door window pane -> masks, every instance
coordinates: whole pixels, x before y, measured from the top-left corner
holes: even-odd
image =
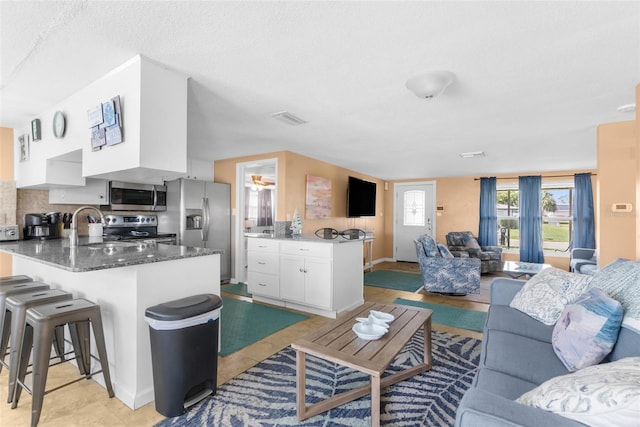
[[[425,226],[425,191],[417,190],[412,190],[404,193],[403,209],[404,211],[403,226]]]

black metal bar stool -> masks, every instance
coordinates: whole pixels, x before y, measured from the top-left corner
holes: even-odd
[[[84,299],[75,299],[31,307],[27,311],[23,344],[18,370],[18,376],[12,405],[12,409],[16,407],[23,388],[32,394],[32,410],[31,427],[37,426],[43,406],[43,401],[46,394],[102,372],[109,397],[114,397],[110,376],[99,304],[98,305]],[[75,327],[75,323],[90,322],[94,336],[101,370],[91,373],[89,368],[84,375],[77,379],[49,390],[45,391],[46,380],[49,366],[50,348],[56,326],[68,325],[71,332]],[[32,387],[31,391],[24,383],[30,354],[33,345]],[[74,352],[79,365],[83,362],[83,354],[80,348],[74,346]]]
[[[41,282],[32,281],[30,277],[26,276],[10,276],[1,278],[4,280],[0,284],[0,372],[5,365],[4,361],[8,346],[11,320],[11,313],[6,311],[6,297],[22,293],[51,289],[49,285]]]
[[[26,316],[26,312],[30,307],[72,299],[72,295],[65,291],[53,289],[39,291],[17,294],[8,297],[6,301],[6,308],[7,312],[11,313],[11,325],[9,359],[9,385],[8,389],[7,404],[12,402],[18,373],[19,357],[21,353],[24,335]],[[55,331],[53,342],[57,356],[60,358],[60,363],[64,361],[64,331],[63,326],[58,326]],[[80,373],[84,374],[84,366],[80,365]]]

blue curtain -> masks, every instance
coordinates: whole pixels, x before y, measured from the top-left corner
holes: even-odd
[[[519,208],[520,214],[519,218],[520,236],[520,260],[524,262],[543,263],[544,259],[542,241],[542,220],[541,197],[541,176],[526,176],[524,177],[519,177]]]
[[[480,178],[480,217],[478,239],[481,245],[486,246],[493,246],[497,245],[497,232],[498,228],[497,221],[496,198],[496,177]]]
[[[588,248],[595,249],[595,237],[594,214],[593,197],[591,179],[591,173],[582,173],[580,174],[575,174],[574,181],[574,207],[573,218],[574,234],[572,247],[577,248]]]

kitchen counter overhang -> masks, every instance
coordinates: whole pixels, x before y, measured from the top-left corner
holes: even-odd
[[[80,237],[78,246],[70,249],[68,239],[62,239],[42,241],[32,240],[8,242],[0,242],[0,251],[73,272],[84,272],[144,264],[217,254],[223,251],[215,249],[181,246],[158,243],[144,240],[130,241],[105,241],[100,237]]]

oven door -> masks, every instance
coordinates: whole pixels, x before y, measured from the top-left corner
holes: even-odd
[[[114,211],[166,211],[166,186],[146,184],[127,183],[116,181],[111,181],[109,187],[110,205],[110,209]]]

